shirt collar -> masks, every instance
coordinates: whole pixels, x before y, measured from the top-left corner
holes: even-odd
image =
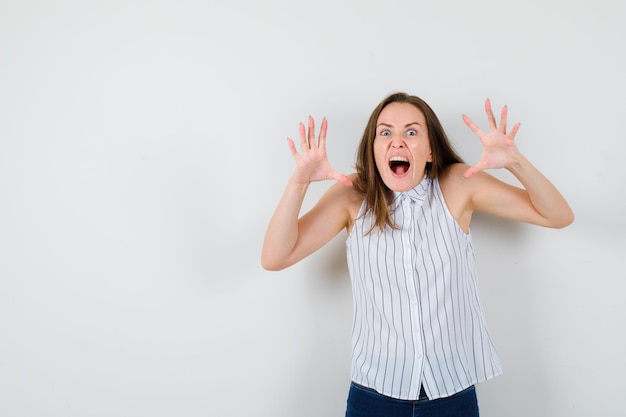
[[[410,198],[412,200],[421,202],[425,200],[428,194],[428,192],[433,180],[429,177],[425,176],[419,184],[412,189],[407,191],[401,192],[394,192],[395,200],[398,202],[405,200],[406,198]]]

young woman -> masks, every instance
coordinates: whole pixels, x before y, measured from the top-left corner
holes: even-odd
[[[560,229],[574,221],[572,210],[559,192],[517,149],[514,139],[520,125],[516,124],[507,134],[507,108],[503,107],[498,125],[488,100],[484,103],[490,130],[485,133],[466,116],[462,118],[483,144],[481,160],[474,166],[465,165],[455,152],[433,110],[420,98],[398,92],[384,99],[372,112],[358,150],[355,173],[348,176],[336,172],[329,163],[326,152],[327,121],[323,119],[317,140],[313,118],[308,119],[308,129],[300,123],[300,153],[292,139],[287,141],[297,166],[268,226],[262,252],[262,266],[270,270],[279,270],[292,265],[319,249],[343,229],[347,230],[347,257],[353,290],[353,313],[351,383],[346,416],[432,416],[478,416],[478,408],[474,385],[498,375],[502,370],[488,333],[479,296],[470,227],[473,211],[483,211],[510,219]],[[300,217],[301,205],[310,182],[323,180],[336,181],[309,212]],[[522,189],[502,182],[482,170],[506,168],[520,181]]]

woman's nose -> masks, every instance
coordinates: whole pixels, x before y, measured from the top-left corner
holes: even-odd
[[[404,146],[402,141],[397,138],[393,138],[391,144],[392,147],[395,148],[403,148]]]

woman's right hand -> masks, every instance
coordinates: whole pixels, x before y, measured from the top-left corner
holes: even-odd
[[[288,137],[288,145],[293,156],[296,162],[296,170],[293,175],[292,180],[298,183],[307,184],[311,182],[327,180],[336,180],[346,185],[352,185],[352,181],[349,177],[334,170],[328,160],[326,149],[327,119],[323,119],[318,139],[315,138],[315,125],[313,117],[309,116],[308,121],[308,129],[300,122],[299,129],[301,153],[298,153],[294,141]]]

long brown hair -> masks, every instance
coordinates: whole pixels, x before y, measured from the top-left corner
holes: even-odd
[[[376,126],[380,114],[385,107],[392,103],[408,103],[413,105],[422,112],[425,117],[432,156],[432,162],[427,163],[425,169],[425,176],[432,178],[438,177],[449,165],[463,161],[453,148],[439,120],[433,110],[425,101],[418,97],[399,92],[391,95],[384,99],[373,111],[366,126],[358,149],[355,167],[357,175],[354,185],[355,189],[364,195],[365,201],[365,215],[372,213],[376,219],[372,230],[377,227],[382,231],[386,225],[396,228],[391,218],[390,206],[394,198],[394,192],[385,185],[376,166],[373,149],[373,145],[376,134]]]

